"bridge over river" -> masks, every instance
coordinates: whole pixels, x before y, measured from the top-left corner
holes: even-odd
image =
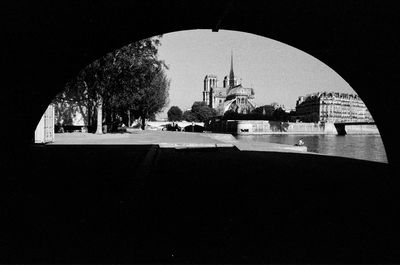
[[[188,126],[199,126],[204,127],[204,123],[202,122],[194,122],[180,121],[176,122],[168,121],[151,121],[147,122],[147,124],[150,128],[148,129],[154,129],[161,130],[167,126],[167,125],[171,125],[175,124],[181,129],[183,129]]]
[[[350,133],[351,132],[354,132],[353,131],[361,133],[369,133],[367,132],[374,133],[379,133],[378,128],[377,130],[375,122],[335,122],[334,124],[337,131],[338,135],[344,135],[348,134],[348,129]]]

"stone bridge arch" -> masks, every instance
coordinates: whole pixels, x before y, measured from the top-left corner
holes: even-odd
[[[347,1],[341,4],[334,1],[310,1],[306,2],[280,1],[253,4],[236,1],[207,1],[195,2],[169,1],[123,2],[102,4],[98,3],[71,3],[66,1],[50,4],[25,3],[20,5],[9,3],[3,9],[2,19],[6,21],[3,52],[6,72],[4,73],[7,90],[5,98],[11,98],[16,100],[5,100],[2,104],[3,112],[12,109],[14,114],[5,116],[4,124],[24,124],[24,130],[16,132],[16,137],[26,143],[31,143],[34,129],[47,105],[65,82],[86,65],[108,52],[134,41],[159,34],[192,29],[209,29],[215,31],[223,29],[247,32],[277,40],[308,53],[326,64],[333,69],[349,83],[365,102],[372,114],[382,135],[384,142],[394,142],[397,137],[392,130],[393,120],[397,113],[392,107],[397,105],[398,99],[389,95],[394,94],[397,81],[395,67],[399,55],[396,32],[393,28],[397,19],[397,8],[377,2],[362,3],[355,1]],[[389,160],[396,147],[391,145],[386,147]]]
[[[398,206],[395,202],[399,201],[396,154],[400,146],[395,125],[399,113],[398,82],[399,43],[397,31],[399,8],[380,1],[295,1],[291,0],[267,1],[165,1],[148,0],[144,1],[111,1],[107,3],[59,1],[53,3],[12,1],[3,4],[0,10],[2,23],[2,66],[0,104],[2,112],[2,167],[1,198],[2,205],[1,258],[9,263],[27,263],[33,260],[44,263],[125,262],[202,262],[209,260],[220,262],[263,263],[295,262],[342,263],[395,263],[399,260],[398,245]],[[312,155],[234,152],[233,156],[209,152],[209,164],[197,163],[190,170],[196,177],[189,180],[183,173],[166,178],[164,172],[132,181],[126,173],[136,172],[138,164],[142,172],[137,176],[148,175],[149,165],[156,162],[173,167],[176,163],[167,163],[177,158],[171,152],[142,164],[140,158],[148,158],[146,149],[134,148],[121,154],[121,147],[89,147],[74,146],[67,152],[58,146],[31,146],[35,127],[46,106],[67,81],[86,65],[107,52],[131,42],[158,34],[189,29],[223,29],[247,32],[274,39],[300,49],[325,63],[350,83],[369,108],[385,142],[389,165],[367,161]],[[72,164],[83,162],[80,173],[75,176],[57,164],[58,160],[67,161],[72,159]],[[179,153],[181,164],[190,164],[196,156]],[[112,156],[125,163],[101,163]],[[213,174],[202,174],[208,168],[219,169]],[[137,152],[138,163],[132,164],[133,151]]]

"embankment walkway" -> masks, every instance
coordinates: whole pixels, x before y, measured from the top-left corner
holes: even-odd
[[[257,142],[251,143],[238,140],[230,134],[208,133],[175,132],[165,131],[145,131],[138,130],[125,133],[120,133],[104,134],[100,135],[87,133],[64,133],[55,135],[55,142],[51,144],[64,145],[70,144],[77,145],[157,145],[161,148],[174,148],[178,149],[195,148],[207,148],[230,147],[235,147],[242,151],[256,151],[279,152],[307,152],[307,147],[303,146],[301,147],[282,144]]]

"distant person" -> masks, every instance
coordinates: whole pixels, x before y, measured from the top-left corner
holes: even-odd
[[[295,145],[300,146],[304,146],[304,143],[303,138],[301,138],[297,141],[299,142]]]

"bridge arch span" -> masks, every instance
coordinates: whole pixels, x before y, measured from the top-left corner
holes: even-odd
[[[16,132],[16,137],[27,143],[32,141],[34,129],[47,105],[67,80],[76,75],[80,69],[105,53],[131,42],[159,34],[192,29],[225,29],[251,33],[280,41],[297,48],[313,56],[328,65],[349,82],[367,105],[381,132],[384,142],[398,142],[392,128],[391,107],[398,103],[397,98],[386,96],[395,93],[393,88],[397,81],[395,68],[398,51],[392,43],[396,43],[397,36],[392,29],[397,16],[395,7],[378,3],[361,4],[350,1],[345,4],[330,2],[287,3],[278,1],[271,3],[259,3],[251,5],[234,1],[206,1],[191,3],[183,3],[179,1],[168,1],[168,4],[156,1],[124,2],[103,4],[75,3],[54,4],[50,5],[28,3],[20,6],[9,2],[4,9],[2,18],[7,21],[3,36],[5,36],[4,60],[7,71],[4,75],[7,86],[7,98],[19,99],[15,101],[5,101],[1,106],[6,110],[13,109],[13,115],[8,115],[5,119],[4,124],[20,124],[22,120],[26,129]],[[386,150],[390,161],[391,154],[398,148],[391,144]]]

